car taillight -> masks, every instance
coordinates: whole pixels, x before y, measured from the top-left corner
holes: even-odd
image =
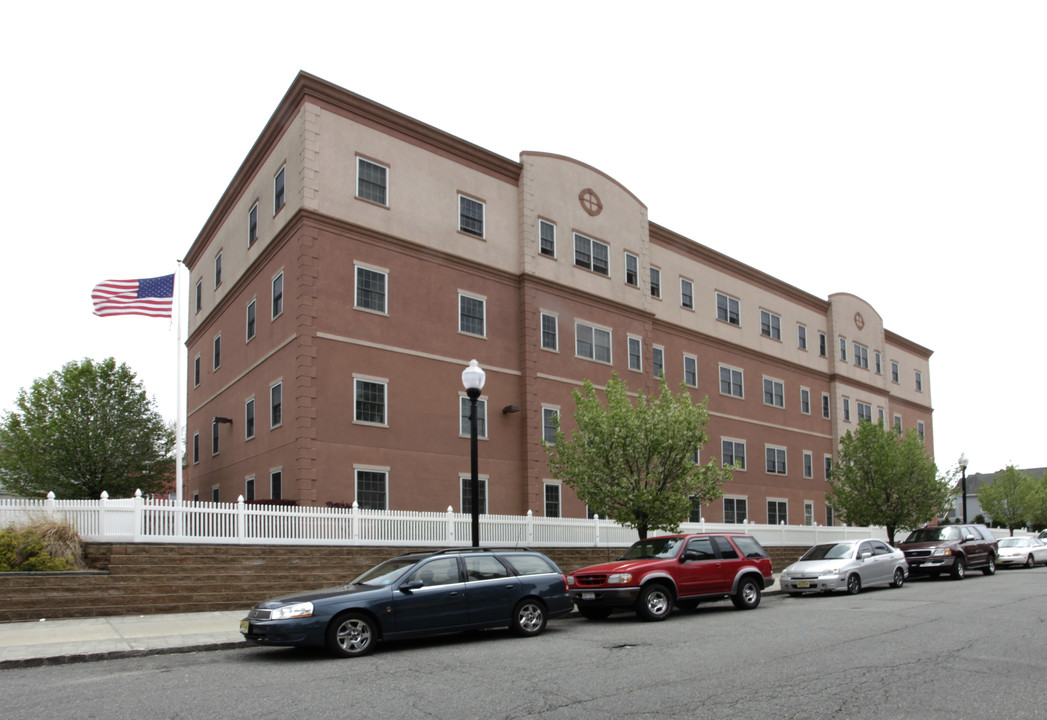
[[[564,577],[565,587],[574,586],[574,580],[573,575],[567,575],[562,577]]]

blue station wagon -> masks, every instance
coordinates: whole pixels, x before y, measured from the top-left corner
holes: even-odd
[[[544,554],[526,549],[455,548],[437,551],[408,553],[380,563],[344,586],[298,593],[260,602],[241,622],[240,631],[248,641],[268,645],[321,645],[339,657],[365,656],[380,641],[409,638],[468,630],[506,627],[519,636],[536,636],[544,630],[548,619],[564,616],[574,610],[564,575],[555,563]]]

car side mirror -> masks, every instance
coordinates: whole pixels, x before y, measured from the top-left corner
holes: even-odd
[[[864,551],[859,554],[859,559],[864,560],[872,556],[872,552],[868,551]]]
[[[686,550],[681,557],[681,562],[695,561],[699,559],[700,557],[697,551],[693,550]]]
[[[399,588],[400,591],[406,594],[410,594],[414,590],[424,587],[424,584],[422,580],[412,580],[412,581],[402,584]]]
[[[976,538],[973,534],[969,534],[965,536],[964,541],[964,542],[968,542],[976,540]]]

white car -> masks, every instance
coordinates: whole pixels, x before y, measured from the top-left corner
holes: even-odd
[[[1047,563],[1047,545],[1037,538],[1021,537],[1010,537],[999,540],[999,549],[998,566],[1022,566],[1031,568],[1040,563]]]
[[[850,594],[858,594],[863,587],[875,585],[889,585],[896,588],[901,587],[908,575],[908,566],[904,553],[880,540],[869,538],[816,545],[809,550],[795,563],[785,568],[779,579],[781,588],[791,596],[798,596],[804,593],[817,592],[829,593],[838,590],[844,590]]]

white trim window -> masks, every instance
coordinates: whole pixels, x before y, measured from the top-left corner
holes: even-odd
[[[459,231],[481,238],[485,238],[485,204],[480,201],[459,193]]]
[[[213,338],[213,371],[217,371],[221,366],[221,332]]]
[[[697,364],[697,357],[686,353],[683,356],[684,378],[684,384],[689,387],[698,387]]]
[[[558,352],[558,318],[556,314],[545,312],[540,312],[541,330],[541,349]]]
[[[459,291],[459,333],[485,338],[486,320],[486,297],[472,295]]]
[[[651,266],[650,271],[650,293],[651,297],[661,299],[661,272],[659,268]]]
[[[274,468],[270,470],[270,498],[274,500],[278,500],[282,499],[282,468]]]
[[[814,503],[811,501],[804,501],[804,526],[813,526],[814,522]]]
[[[801,324],[797,324],[797,348],[803,351],[807,351],[807,329],[805,325]]]
[[[282,314],[284,309],[284,273],[282,270],[273,277],[271,285],[271,296],[272,300],[271,307],[271,319],[274,320]]]
[[[544,509],[545,517],[557,518],[561,516],[561,487],[559,483],[552,481],[544,481]]]
[[[723,293],[717,291],[716,298],[717,320],[733,325],[740,326],[740,301],[737,299]]]
[[[220,250],[216,255],[214,259],[214,288],[216,289],[222,285],[222,251]]]
[[[769,498],[766,503],[767,505],[767,524],[772,525],[781,525],[788,524],[788,505],[787,500]]]
[[[286,166],[282,166],[274,177],[273,192],[273,215],[275,216],[285,205],[285,176]]]
[[[681,306],[686,309],[693,310],[694,308],[694,286],[692,281],[682,277],[680,280]]]
[[[747,520],[747,498],[743,497],[736,497],[727,496],[723,497],[724,519],[725,524],[744,524]]]
[[[744,375],[743,370],[725,365],[719,365],[720,391],[721,394],[744,399]]]
[[[388,510],[388,468],[382,468],[363,466],[354,466],[354,499],[360,509]]]
[[[827,393],[822,393],[821,397],[822,413],[822,417],[825,419],[831,419],[831,404],[830,395]]]
[[[609,245],[576,232],[574,234],[575,265],[605,276],[609,276]]]
[[[807,388],[801,387],[801,395],[800,406],[801,414],[810,415],[811,411],[811,399],[810,390]]]
[[[638,256],[625,250],[624,254],[625,260],[625,280],[626,284],[635,287],[639,287],[639,260]]]
[[[659,379],[664,377],[664,347],[656,345],[652,347],[652,368],[654,377]]]
[[[629,369],[635,371],[642,371],[642,341],[640,337],[630,335],[627,337],[628,363]]]
[[[282,426],[282,381],[276,381],[270,387],[270,430]]]
[[[895,361],[891,361],[890,365],[891,367],[891,378],[892,382],[896,383],[900,383],[900,368],[899,363]]]
[[[387,427],[388,423],[387,411],[388,405],[387,400],[388,380],[354,375],[354,423]]]
[[[612,337],[611,330],[588,324],[577,320],[575,324],[576,346],[576,357],[587,359],[607,364],[612,363],[611,342]]]
[[[841,362],[847,362],[847,340],[843,337],[839,337],[840,359]]]
[[[556,256],[556,224],[543,219],[539,219],[539,254],[555,258]]]
[[[255,398],[251,396],[245,403],[245,424],[245,441],[254,438],[256,421],[255,414]]]
[[[732,467],[739,470],[746,470],[746,444],[744,440],[740,440],[728,438],[721,438],[721,456],[722,465]]]
[[[546,444],[551,445],[555,443],[557,424],[557,420],[559,416],[560,410],[559,406],[542,405],[542,441]]]
[[[921,371],[916,370],[914,373],[914,377],[915,391],[923,393],[923,380]]]
[[[471,514],[472,508],[471,475],[465,474],[460,474],[460,502],[461,512],[465,514]],[[488,483],[488,477],[484,475],[478,475],[479,495],[479,514],[486,514],[488,505],[488,495],[487,491]]]
[[[460,437],[471,438],[471,427],[470,410],[471,404],[470,399],[464,392],[460,392]],[[477,399],[477,439],[487,439],[487,400],[484,396]]]
[[[388,270],[359,263],[354,263],[355,274],[354,308],[385,315],[388,311],[387,300]]]
[[[781,341],[781,316],[766,310],[761,310],[761,335],[777,341]]]
[[[388,206],[388,193],[389,167],[358,156],[357,161],[357,176],[356,197],[383,206]]]
[[[765,445],[766,472],[769,474],[783,475],[787,475],[787,449],[779,446]]]
[[[246,337],[245,342],[251,341],[256,336],[257,312],[256,313],[257,304],[256,299],[254,298],[246,305],[245,332]]]
[[[773,378],[764,377],[763,382],[764,404],[780,408],[784,408],[784,382]]]
[[[855,341],[853,345],[854,366],[868,370],[869,368],[869,361],[868,348],[865,346]]]
[[[803,477],[807,479],[813,479],[813,453],[809,451],[803,451]]]
[[[861,401],[856,401],[857,412],[858,418],[858,422],[872,422],[872,405]]]
[[[248,227],[248,248],[251,248],[257,241],[259,237],[258,232],[258,204],[256,201],[249,210]]]

